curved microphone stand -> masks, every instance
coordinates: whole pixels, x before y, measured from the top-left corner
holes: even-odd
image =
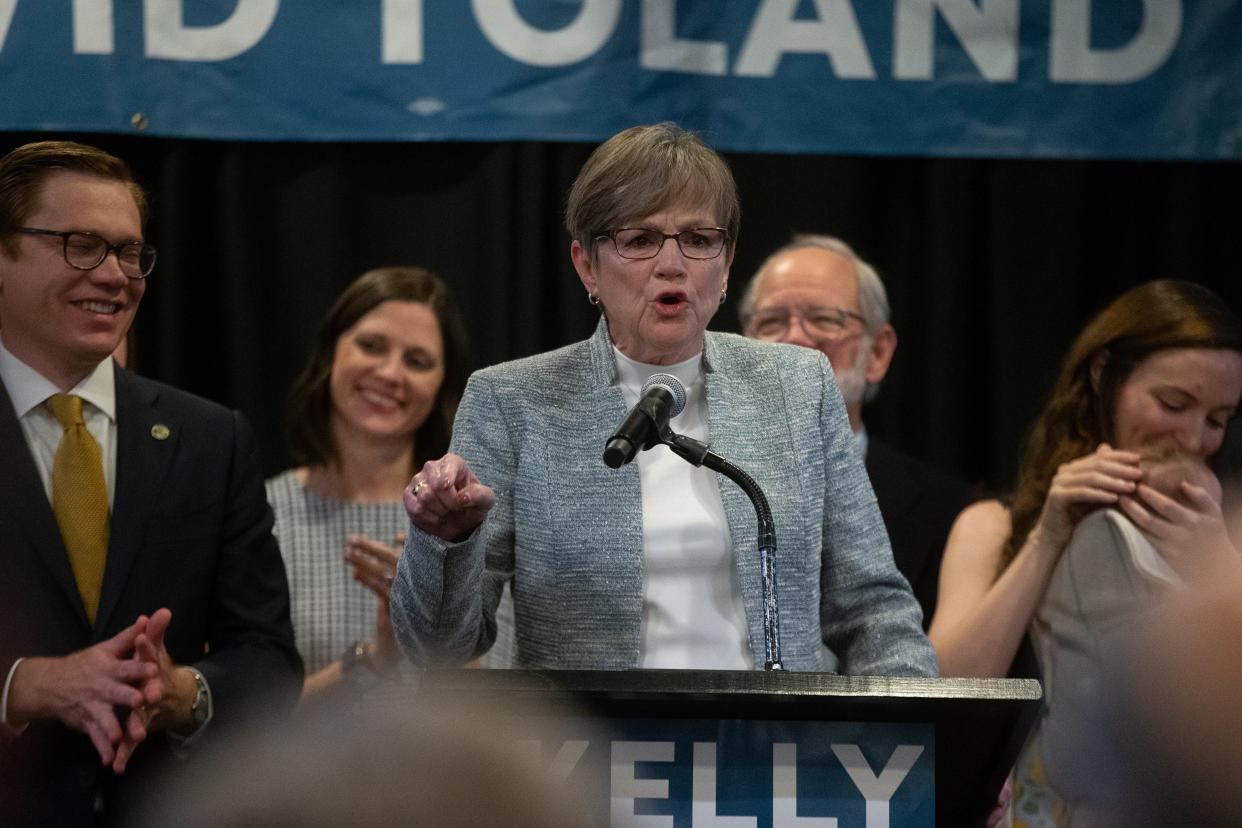
[[[755,508],[758,524],[758,549],[760,557],[763,595],[765,658],[765,671],[783,670],[780,647],[779,618],[774,568],[775,538],[774,524],[767,498],[751,476],[719,455],[711,451],[709,445],[688,437],[674,433],[665,423],[659,430],[659,442],[694,466],[704,466],[724,475],[734,482],[747,494]]]

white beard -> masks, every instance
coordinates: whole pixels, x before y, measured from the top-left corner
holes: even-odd
[[[847,371],[835,374],[836,381],[847,408],[856,406],[862,403],[867,387],[866,372],[871,343],[865,338],[861,343],[854,365]]]

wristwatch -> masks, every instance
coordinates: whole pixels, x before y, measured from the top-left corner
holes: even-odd
[[[207,722],[210,714],[210,696],[205,678],[198,670],[192,667],[187,667],[194,677],[196,688],[195,696],[191,706],[191,723],[189,733],[195,732]]]
[[[382,678],[374,665],[368,643],[363,640],[358,640],[349,646],[340,658],[340,670],[344,681],[356,687],[363,688],[369,688],[379,683]]]

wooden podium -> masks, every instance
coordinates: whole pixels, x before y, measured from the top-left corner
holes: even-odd
[[[918,825],[963,826],[982,825],[1040,709],[1041,688],[1035,680],[853,677],[816,673],[648,670],[590,671],[449,670],[425,673],[419,693],[501,702],[515,700],[567,706],[565,744],[577,744],[584,773],[601,774],[610,799],[595,816],[598,824],[752,826],[805,826],[809,828]],[[589,722],[593,732],[606,734],[594,760],[573,734],[574,722]]]

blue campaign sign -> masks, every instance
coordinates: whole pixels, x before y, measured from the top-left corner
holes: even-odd
[[[654,828],[880,828],[935,825],[935,749],[933,725],[911,724],[751,720],[625,719],[586,720],[564,719],[546,729],[540,742],[526,744],[531,757],[576,789],[597,792],[592,824]]]
[[[738,151],[1047,157],[1242,159],[1242,0],[729,0],[157,0],[0,0],[0,129],[135,132],[164,136],[272,140],[601,140],[628,125],[671,119],[701,131],[714,147]]]

